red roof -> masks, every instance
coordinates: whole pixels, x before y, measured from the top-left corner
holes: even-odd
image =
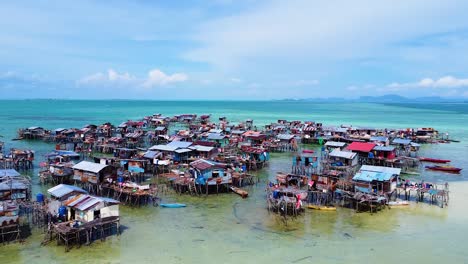
[[[190,166],[201,171],[213,168],[225,168],[227,164],[210,161],[208,161],[203,159],[199,159],[190,163]]]
[[[198,161],[191,162],[190,165],[194,168],[199,170],[202,171],[210,168],[214,165],[204,160],[196,160]]]
[[[199,145],[203,146],[212,147],[216,144],[216,142],[204,141],[196,141],[195,140],[194,145]]]
[[[243,152],[248,153],[260,154],[264,152],[265,152],[265,150],[261,148],[246,146],[242,146],[242,148],[241,148]]]
[[[359,142],[352,142],[347,148],[348,150],[355,151],[364,152],[368,152],[372,151],[372,149],[377,145],[373,143]]]

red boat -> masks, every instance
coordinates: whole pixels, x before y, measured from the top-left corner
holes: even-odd
[[[459,172],[463,169],[450,166],[426,166],[426,169],[440,171],[455,173],[461,173]]]
[[[449,160],[439,159],[424,157],[420,157],[419,160],[422,161],[436,163],[447,163],[451,161]]]

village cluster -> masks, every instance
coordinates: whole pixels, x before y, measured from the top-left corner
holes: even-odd
[[[186,206],[179,203],[161,203],[161,197],[171,189],[177,193],[197,196],[233,192],[244,198],[248,197],[248,186],[261,183],[266,185],[266,208],[284,217],[297,216],[306,208],[334,211],[338,206],[373,213],[389,206],[406,206],[411,201],[426,201],[443,207],[448,204],[448,184],[405,181],[403,175],[414,175],[418,173],[422,162],[448,163],[448,160],[420,157],[418,152],[422,143],[446,143],[454,141],[432,128],[402,129],[355,127],[350,125],[326,126],[316,122],[279,120],[263,127],[257,127],[251,119],[234,124],[224,117],[214,119],[211,115],[182,114],[170,117],[155,114],[135,121],[126,121],[119,125],[108,123],[99,125],[89,124],[81,128],[61,128],[50,130],[38,126],[18,130],[17,140],[42,140],[51,144],[51,150],[40,163],[39,179],[42,184],[49,186],[48,195],[38,193],[33,197],[30,179],[18,172],[34,168],[34,150],[10,149],[8,154],[0,154],[0,237],[3,242],[21,238],[21,226],[25,223],[45,229],[44,244],[54,240],[65,245],[67,250],[74,244],[87,244],[112,234],[119,234],[120,219],[119,205],[132,206],[156,205],[173,208]],[[290,152],[291,166],[270,179],[259,179],[256,172],[275,160],[269,156],[275,152]],[[443,172],[460,173],[459,168],[433,165],[426,168]]]

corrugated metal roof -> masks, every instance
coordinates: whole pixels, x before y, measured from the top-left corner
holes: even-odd
[[[337,127],[332,131],[340,133],[345,133],[349,130],[347,128]]]
[[[235,134],[239,135],[244,133],[246,131],[240,130],[233,130],[232,129],[231,134]]]
[[[392,144],[398,144],[407,145],[411,143],[411,141],[412,140],[408,139],[395,138],[392,142]]]
[[[248,146],[242,146],[241,149],[243,152],[247,153],[260,154],[266,152],[263,148],[254,147]]]
[[[205,146],[197,145],[193,145],[195,146],[192,146],[189,148],[200,152],[208,152],[214,149],[214,147]]]
[[[169,143],[168,142],[167,146],[175,147],[176,149],[179,148],[187,148],[193,144],[192,142],[178,141],[173,141]]]
[[[223,131],[224,130],[218,129],[211,129],[210,128],[209,133],[221,134]]]
[[[84,200],[76,205],[74,207],[79,210],[84,211],[96,205],[102,201],[96,197],[92,197],[90,196],[89,198]]]
[[[186,148],[183,148],[175,150],[176,153],[185,153],[193,151],[191,150],[193,149]]]
[[[0,177],[17,177],[21,176],[21,174],[15,170],[13,169],[0,169]]]
[[[294,138],[294,135],[288,134],[278,134],[277,137],[278,139],[283,140],[290,140]]]
[[[377,128],[369,127],[359,127],[355,128],[355,130],[359,130],[363,131],[364,130],[375,131],[376,129]]]
[[[150,146],[149,150],[153,150],[166,151],[172,152],[176,150],[177,149],[179,148],[175,146],[163,145],[156,145],[151,147]]]
[[[64,203],[65,206],[72,207],[83,211],[88,209],[100,202],[103,202],[107,204],[119,204],[120,202],[111,198],[101,197],[92,196],[87,194],[81,194],[71,198],[65,202]]]
[[[221,140],[225,138],[226,138],[226,136],[222,134],[214,133],[209,133],[207,137],[208,139],[215,140]]]
[[[353,152],[346,151],[342,151],[338,149],[334,149],[329,155],[331,157],[336,157],[348,159],[353,159],[357,154]]]
[[[108,166],[106,165],[85,161],[81,161],[81,162],[77,164],[72,167],[74,169],[86,171],[95,173],[99,173],[102,170]]]
[[[336,147],[342,147],[346,145],[346,143],[344,142],[328,141],[325,144],[325,146]]]
[[[0,191],[4,191],[13,189],[14,190],[22,190],[30,188],[24,182],[12,179],[1,183],[0,184]]]
[[[375,146],[373,150],[380,151],[394,151],[395,149],[395,147],[393,146]]]
[[[60,198],[75,191],[78,192],[83,193],[87,193],[87,191],[86,191],[81,188],[75,186],[63,184],[60,184],[56,186],[49,189],[48,188],[48,193],[55,197]]]
[[[130,133],[125,134],[125,137],[128,138],[138,138],[142,136],[143,136],[143,132],[139,132],[140,131],[136,132]]]
[[[149,159],[153,159],[160,156],[161,154],[162,156],[162,153],[158,151],[154,151],[150,150],[151,151],[147,151],[144,155],[143,157]]]
[[[284,129],[287,127],[283,125],[274,125],[273,128],[273,129],[277,130],[280,129]]]
[[[200,159],[190,163],[190,166],[201,171],[211,168],[225,168],[227,164],[215,162],[213,161],[209,161],[204,159]]]
[[[201,159],[190,163],[190,166],[201,171],[208,169],[214,166],[214,164],[210,162],[203,159]]]
[[[311,125],[312,126],[308,126],[304,128],[303,127],[303,131],[308,132],[315,131],[318,129],[316,127]]]
[[[69,206],[72,207],[81,202],[82,202],[90,197],[89,195],[82,195],[80,194],[68,200],[64,203],[65,206]]]
[[[394,168],[381,166],[363,165],[362,165],[360,169],[360,171],[368,171],[379,172],[390,173],[394,175],[398,175],[401,173],[401,169],[399,168]]]
[[[359,171],[353,178],[353,180],[358,181],[372,182],[373,181],[388,181],[392,178],[393,174],[389,173],[380,172],[368,171]]]
[[[371,136],[370,139],[370,141],[374,141],[385,142],[388,140],[388,137],[382,136]]]
[[[123,138],[119,137],[112,137],[108,139],[109,142],[113,142],[118,143],[123,141]]]

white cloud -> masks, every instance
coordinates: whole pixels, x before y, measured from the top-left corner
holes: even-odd
[[[421,81],[410,83],[401,83],[395,82],[388,85],[385,87],[391,90],[396,91],[402,90],[410,88],[453,88],[468,87],[468,79],[461,79],[451,76],[446,76],[438,79],[426,78],[419,80]]]
[[[452,76],[446,76],[437,80],[433,80],[428,78],[422,80],[417,84],[422,87],[446,87],[450,88],[459,87],[464,87],[468,86],[468,79],[459,79]]]
[[[108,77],[110,81],[130,81],[135,79],[135,77],[130,75],[128,72],[127,72],[120,74],[119,74],[115,71],[111,69],[108,72]]]
[[[146,88],[150,88],[158,86],[164,86],[173,83],[182,82],[186,81],[188,78],[187,74],[181,73],[177,73],[170,75],[165,74],[165,73],[158,69],[154,69],[149,72],[148,75],[147,79],[143,82],[142,86]]]
[[[234,83],[239,83],[243,81],[239,78],[231,78],[230,81]]]
[[[120,74],[116,71],[112,69],[108,69],[107,73],[102,73],[100,72],[86,76],[82,78],[78,81],[78,83],[83,85],[92,84],[117,83],[122,84],[131,82],[136,80],[135,76],[131,75],[127,72]]]
[[[115,86],[131,86],[147,88],[153,88],[159,86],[163,86],[179,82],[183,82],[187,80],[188,76],[183,73],[177,73],[170,75],[166,74],[158,69],[154,69],[148,72],[147,78],[138,78],[135,76],[128,73],[129,72],[119,73],[113,69],[109,69],[106,74],[100,72],[86,76],[80,79],[77,83],[79,85],[99,85],[106,86],[110,85]]]

